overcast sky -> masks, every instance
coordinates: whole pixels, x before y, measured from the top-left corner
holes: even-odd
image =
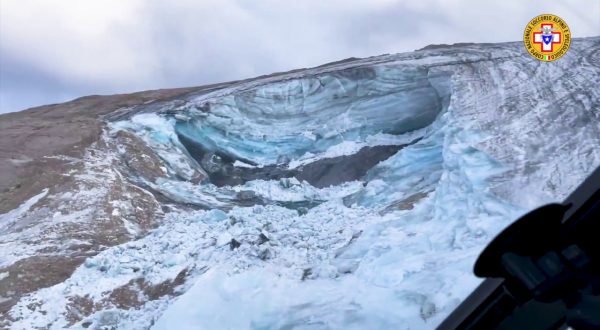
[[[84,95],[121,93],[150,89],[191,86],[250,77],[268,73],[318,65],[339,59],[409,51],[434,43],[521,41],[524,27],[531,18],[541,13],[551,13],[562,17],[570,26],[574,37],[600,36],[600,0],[525,1],[521,0],[486,1],[430,0],[375,0],[363,1],[341,0],[290,1],[282,0],[220,0],[216,1],[190,0],[159,1],[147,0],[0,0],[0,113],[15,111],[38,105],[61,102]]]

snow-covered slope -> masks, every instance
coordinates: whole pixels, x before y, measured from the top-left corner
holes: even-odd
[[[470,274],[476,255],[494,235],[522,213],[544,203],[560,200],[600,163],[600,37],[575,40],[569,53],[559,61],[545,64],[527,56],[520,43],[437,47],[410,53],[375,57],[237,83],[224,87],[122,109],[107,117],[104,133],[85,160],[88,169],[110,167],[111,180],[122,180],[152,198],[164,216],[155,230],[141,230],[136,222],[121,218],[134,240],[110,247],[87,259],[64,282],[26,294],[8,311],[7,322],[13,329],[79,327],[222,329],[381,329],[432,329],[480,282]],[[16,210],[0,217],[3,223],[22,221],[40,199],[53,197],[46,190]],[[118,218],[135,207],[125,199],[114,203],[111,215]],[[1,262],[11,264],[20,256],[3,251]],[[3,249],[19,246],[5,240]]]

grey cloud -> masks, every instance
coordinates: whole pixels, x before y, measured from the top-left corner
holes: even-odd
[[[353,1],[332,0],[326,1],[226,0],[215,2],[186,0],[172,1],[89,1],[96,6],[88,12],[80,2],[44,2],[35,0],[7,1],[0,2],[0,113],[14,111],[41,104],[61,102],[82,95],[120,93],[146,89],[191,86],[236,79],[304,67],[314,66],[352,56],[360,57],[413,50],[434,43],[475,42],[494,42],[520,40],[524,23],[541,12],[553,12],[566,19],[576,36],[600,35],[600,1],[566,0],[559,3],[527,3],[517,0],[499,2],[423,0],[408,1],[394,0]],[[21,4],[26,4],[35,9],[23,14]]]

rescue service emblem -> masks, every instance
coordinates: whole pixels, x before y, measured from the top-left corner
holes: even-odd
[[[535,58],[541,61],[549,62],[561,58],[569,49],[571,41],[571,33],[569,28],[565,21],[556,15],[548,14],[542,14],[532,19],[527,25],[524,32],[524,42],[526,50]]]

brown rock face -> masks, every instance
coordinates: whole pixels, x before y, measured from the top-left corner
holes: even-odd
[[[87,258],[107,248],[143,235],[160,221],[162,213],[154,197],[121,177],[119,171],[139,172],[148,177],[161,176],[157,157],[132,136],[120,132],[116,140],[127,148],[122,159],[108,159],[105,152],[114,146],[100,140],[104,127],[103,117],[118,110],[155,100],[166,100],[201,88],[177,89],[152,91],[123,95],[85,97],[63,104],[43,106],[0,116],[0,214],[8,212],[48,187],[48,194],[36,203],[34,210],[17,222],[0,223],[0,246],[18,242],[19,249],[12,251],[13,262],[7,261],[0,269],[0,327],[9,320],[7,312],[23,295],[64,281]]]

